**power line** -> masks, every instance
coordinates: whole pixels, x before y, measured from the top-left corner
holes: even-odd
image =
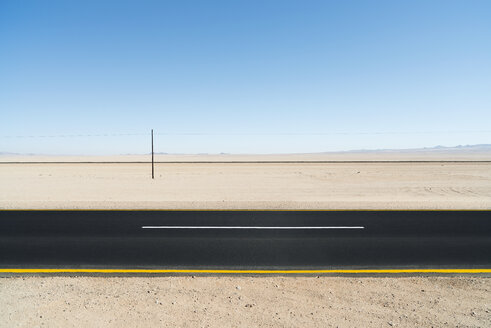
[[[341,135],[406,135],[429,134],[455,134],[478,133],[491,133],[491,130],[453,130],[449,131],[390,131],[368,132],[304,132],[300,132],[268,133],[219,133],[197,132],[184,132],[154,133],[154,135],[165,136],[318,136]],[[2,138],[67,138],[90,137],[113,137],[136,136],[148,136],[150,133],[106,133],[102,134],[72,134],[50,135],[6,135],[0,137]]]
[[[74,134],[52,135],[20,135],[2,136],[2,138],[66,138],[87,137],[109,137],[132,136],[146,136],[149,134],[147,133],[111,133],[109,134]]]
[[[195,133],[191,132],[181,133],[155,133],[155,135],[180,136],[307,136],[340,135],[394,135],[399,134],[403,135],[405,134],[409,135],[414,134],[454,134],[477,133],[491,133],[491,130],[472,130],[467,131],[416,131],[412,132],[406,131],[397,131],[375,132],[321,132],[299,133],[201,133],[199,132]]]

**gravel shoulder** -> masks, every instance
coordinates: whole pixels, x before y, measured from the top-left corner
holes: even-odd
[[[152,327],[156,326],[169,327],[403,327],[491,327],[491,279],[473,278],[416,277],[412,278],[274,277],[171,277],[149,278],[45,277],[41,278],[18,278],[0,279],[0,326],[5,327],[89,327]]]

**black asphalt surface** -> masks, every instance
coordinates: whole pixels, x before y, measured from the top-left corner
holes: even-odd
[[[356,268],[379,269],[416,268],[491,268],[491,211],[141,211],[0,211],[0,268],[131,268],[246,269],[349,269]],[[168,228],[172,226],[190,227],[210,227],[206,229]],[[163,226],[167,228],[150,229],[143,226]],[[339,228],[333,229],[311,229],[326,226]],[[346,229],[338,227],[364,227]],[[274,227],[291,227],[282,230]],[[236,230],[229,227],[245,227]]]

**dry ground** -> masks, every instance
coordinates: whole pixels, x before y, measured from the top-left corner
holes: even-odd
[[[130,326],[237,327],[261,326],[266,327],[491,327],[491,278],[469,277],[354,278],[344,277],[228,277],[149,277],[115,278],[87,277],[22,277],[0,279],[0,327]],[[149,179],[149,164],[0,164],[0,208],[336,208],[448,208],[491,209],[491,163],[470,163],[284,164],[158,164],[156,180]]]
[[[148,164],[0,164],[0,208],[229,208],[277,208],[306,209],[359,208],[374,209],[391,208],[398,209],[445,208],[478,209],[491,208],[491,163],[435,163],[374,163],[294,164],[216,163],[156,164],[156,180],[150,179],[151,169]]]
[[[20,278],[0,279],[0,326],[5,327],[163,327],[394,327],[491,327],[491,279],[467,278],[387,278],[297,277],[195,277],[137,278],[54,278]]]

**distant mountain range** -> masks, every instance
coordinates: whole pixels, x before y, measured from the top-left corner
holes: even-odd
[[[491,152],[491,144],[477,144],[475,145],[461,145],[449,147],[439,145],[432,147],[417,148],[399,149],[378,149],[368,150],[362,149],[358,150],[342,151],[336,153],[344,153],[349,152],[347,153],[370,152]],[[331,152],[324,152],[327,153],[333,153]]]

